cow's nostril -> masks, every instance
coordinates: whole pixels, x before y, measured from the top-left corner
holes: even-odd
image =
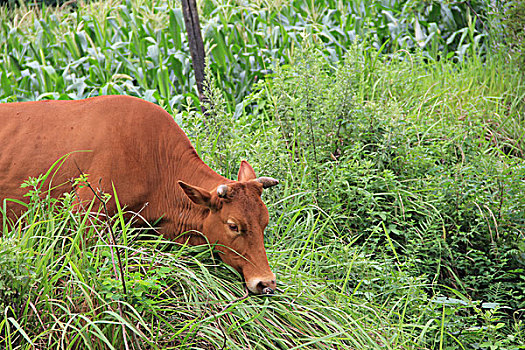
[[[272,290],[270,287],[266,287],[262,289],[262,294],[266,295],[270,295],[274,294],[273,288]]]
[[[257,288],[261,293],[261,294],[265,295],[269,295],[274,294],[274,290],[266,285],[268,284],[261,281],[257,284]]]

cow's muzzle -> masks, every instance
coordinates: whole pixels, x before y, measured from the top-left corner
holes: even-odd
[[[274,292],[276,288],[276,284],[275,275],[273,275],[271,279],[254,278],[247,281],[246,283],[248,288],[252,293],[259,294],[269,295],[274,294]]]

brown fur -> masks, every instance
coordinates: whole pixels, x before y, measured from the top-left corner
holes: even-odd
[[[24,190],[19,185],[29,177],[45,173],[54,162],[64,155],[77,151],[90,151],[71,153],[53,180],[53,184],[61,184],[80,175],[79,169],[86,174],[92,186],[112,195],[114,183],[120,201],[128,210],[137,212],[149,203],[141,213],[145,219],[152,222],[161,217],[160,232],[167,238],[182,241],[189,238],[191,244],[202,244],[205,240],[197,235],[183,235],[191,230],[201,231],[211,243],[219,244],[223,260],[243,274],[252,291],[261,292],[261,286],[275,287],[275,277],[270,271],[263,243],[263,232],[268,222],[268,212],[261,199],[262,185],[254,180],[255,175],[250,165],[242,161],[238,181],[227,180],[209,168],[198,156],[186,135],[167,112],[152,103],[126,96],[103,96],[77,101],[46,101],[0,104],[0,199],[13,198],[25,201]],[[243,231],[236,234],[229,231],[226,221],[234,219]],[[228,184],[228,197],[222,198],[217,197],[216,188],[222,184]],[[90,200],[93,195],[88,188],[80,188],[78,193],[82,200]],[[63,185],[51,193],[57,197],[71,188]],[[10,205],[10,215],[19,215],[22,208],[16,205]],[[115,212],[115,203],[109,202],[109,212]],[[254,279],[259,279],[259,287],[253,287]]]

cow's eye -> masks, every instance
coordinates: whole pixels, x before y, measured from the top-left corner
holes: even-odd
[[[230,230],[234,232],[238,232],[239,230],[237,225],[233,223],[229,223],[228,225]]]

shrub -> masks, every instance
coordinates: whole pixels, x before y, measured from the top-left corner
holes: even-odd
[[[522,262],[524,201],[520,193],[525,193],[523,159],[505,154],[486,137],[487,129],[482,114],[472,116],[467,122],[433,114],[434,106],[425,107],[422,94],[416,90],[423,84],[414,75],[423,81],[438,66],[418,61],[407,71],[407,63],[385,60],[362,46],[356,45],[343,63],[334,67],[312,48],[294,57],[294,64],[276,68],[275,76],[265,86],[268,113],[279,127],[289,157],[283,159],[288,165],[280,165],[281,169],[293,168],[303,176],[302,181],[293,185],[313,194],[314,201],[325,211],[339,220],[341,238],[350,240],[357,235],[370,252],[390,254],[400,261],[412,262],[413,276],[425,275],[429,283],[437,282],[466,293],[476,300],[497,302],[516,310],[524,307],[525,284],[520,276]],[[403,87],[409,74],[414,77]],[[413,95],[407,100],[407,87]],[[398,80],[389,85],[394,76]],[[290,176],[284,170],[281,176]],[[370,69],[374,63],[379,68]],[[391,94],[388,101],[384,94]]]
[[[8,239],[4,240],[0,240],[0,266],[2,266],[2,272],[0,275],[0,315],[18,315],[30,296],[30,292],[34,285],[40,281],[35,272],[35,267],[32,263],[28,254],[23,249],[18,239]]]
[[[493,20],[492,31],[492,38],[494,45],[507,54],[510,54],[512,60],[519,68],[523,74],[525,59],[525,43],[523,38],[525,22],[525,1],[521,0],[513,0],[509,1],[501,1],[497,2],[493,9],[492,22]]]

